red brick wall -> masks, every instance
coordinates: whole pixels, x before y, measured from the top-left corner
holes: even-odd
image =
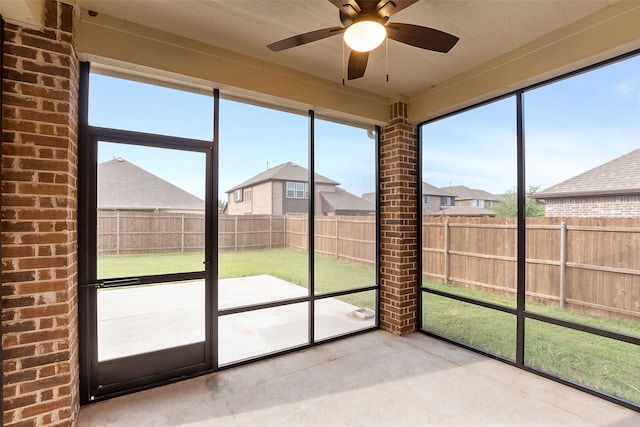
[[[73,46],[73,12],[71,7],[48,0],[45,6],[45,28],[37,31],[6,24],[4,39],[2,154],[2,268],[4,388],[4,425],[73,425],[78,412],[77,251],[76,207],[77,203],[77,121],[78,65]]]
[[[549,198],[545,200],[545,217],[640,217],[640,195],[615,195],[613,196],[593,196],[558,198]]]
[[[391,122],[382,129],[380,157],[381,203],[380,213],[381,217],[381,303],[380,322],[382,328],[398,335],[406,334],[417,330],[418,321],[417,314],[417,271],[418,251],[417,242],[418,222],[417,213],[418,205],[417,188],[418,146],[416,126],[407,121],[407,104],[400,102],[391,105]]]

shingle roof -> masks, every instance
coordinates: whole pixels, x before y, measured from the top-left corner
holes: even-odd
[[[448,187],[444,187],[442,188],[455,196],[457,200],[480,200],[497,201],[501,201],[501,197],[490,193],[484,190],[477,189],[473,189],[465,186],[452,186]]]
[[[206,204],[203,200],[143,169],[121,158],[117,158],[98,165],[97,206],[101,209],[161,209],[184,210],[204,210]]]
[[[362,198],[371,202],[374,202],[376,198],[376,194],[377,193],[373,192],[362,193],[361,198]]]
[[[497,215],[492,211],[487,209],[471,206],[450,206],[434,212],[430,212],[425,215],[430,216],[493,216]]]
[[[425,182],[423,182],[422,185],[422,194],[424,195],[439,196],[448,196],[453,197],[456,195],[442,188],[437,187],[432,185]]]
[[[260,183],[272,180],[289,181],[308,182],[308,170],[291,162],[287,162],[273,167],[241,183],[226,191],[226,194],[242,188],[253,186]],[[316,173],[315,176],[315,182],[326,184],[339,185],[339,183]]]
[[[556,198],[561,197],[624,194],[640,193],[640,148],[633,151],[550,187],[531,196],[535,198]]]
[[[320,192],[321,197],[332,209],[332,211],[360,211],[373,212],[375,211],[375,207],[374,203],[350,193],[343,189],[337,187],[335,192]]]

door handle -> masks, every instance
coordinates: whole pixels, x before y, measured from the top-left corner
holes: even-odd
[[[125,279],[106,280],[104,281],[95,283],[94,286],[99,289],[104,289],[109,288],[129,286],[135,286],[140,285],[141,282],[139,278],[127,278]]]

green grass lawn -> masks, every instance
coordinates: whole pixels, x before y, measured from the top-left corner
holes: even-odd
[[[526,328],[526,364],[607,392],[640,404],[640,347],[527,319]],[[515,316],[489,309],[425,293],[423,297],[423,321],[425,328],[464,343],[515,360]],[[219,254],[219,279],[267,274],[307,288],[308,281],[308,258],[306,252],[288,249],[227,252]],[[203,254],[154,254],[129,256],[102,256],[98,261],[99,278],[110,278],[202,270]],[[368,286],[375,284],[375,269],[371,266],[339,260],[318,255],[315,259],[315,283],[317,292],[331,292]],[[527,302],[527,310],[640,337],[640,322],[592,316],[534,302]],[[514,306],[515,297],[425,280],[426,286],[508,306]],[[360,307],[375,308],[375,292],[363,292],[338,298]]]
[[[220,252],[218,263],[220,279],[261,275],[270,275],[306,288],[308,284],[308,256],[306,252],[292,249],[275,249],[267,250],[228,252]],[[181,272],[202,271],[204,257],[202,253],[188,253],[186,254],[159,254],[116,256],[103,256],[98,258],[98,275],[100,279]],[[375,284],[375,270],[373,266],[341,260],[324,256],[315,256],[315,288],[317,293],[326,293],[371,286]],[[375,296],[372,291],[338,297],[339,299],[360,307],[375,308]]]
[[[640,347],[625,343],[528,319],[525,325],[525,364],[572,380],[640,404]],[[455,340],[510,359],[515,360],[516,336],[516,317],[512,315],[430,294],[423,294],[423,322],[426,329]],[[640,321],[610,319],[581,313],[535,302],[528,302],[526,310],[640,337]],[[514,298],[485,291],[428,280],[422,280],[425,286],[512,307]]]

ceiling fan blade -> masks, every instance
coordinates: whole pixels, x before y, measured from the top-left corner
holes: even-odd
[[[337,26],[309,32],[301,34],[291,37],[272,43],[267,46],[270,50],[276,52],[302,45],[336,35],[343,33],[346,29],[343,27]]]
[[[378,2],[376,8],[376,12],[381,18],[385,17],[387,18],[400,11],[418,2],[418,0],[382,0]]]
[[[369,52],[363,52],[351,51],[349,58],[348,65],[348,80],[351,80],[359,78],[363,76],[365,72],[368,60]]]
[[[458,42],[459,38],[455,36],[445,32],[431,28],[411,24],[395,23],[386,24],[388,37],[399,42],[425,49],[446,53]]]

